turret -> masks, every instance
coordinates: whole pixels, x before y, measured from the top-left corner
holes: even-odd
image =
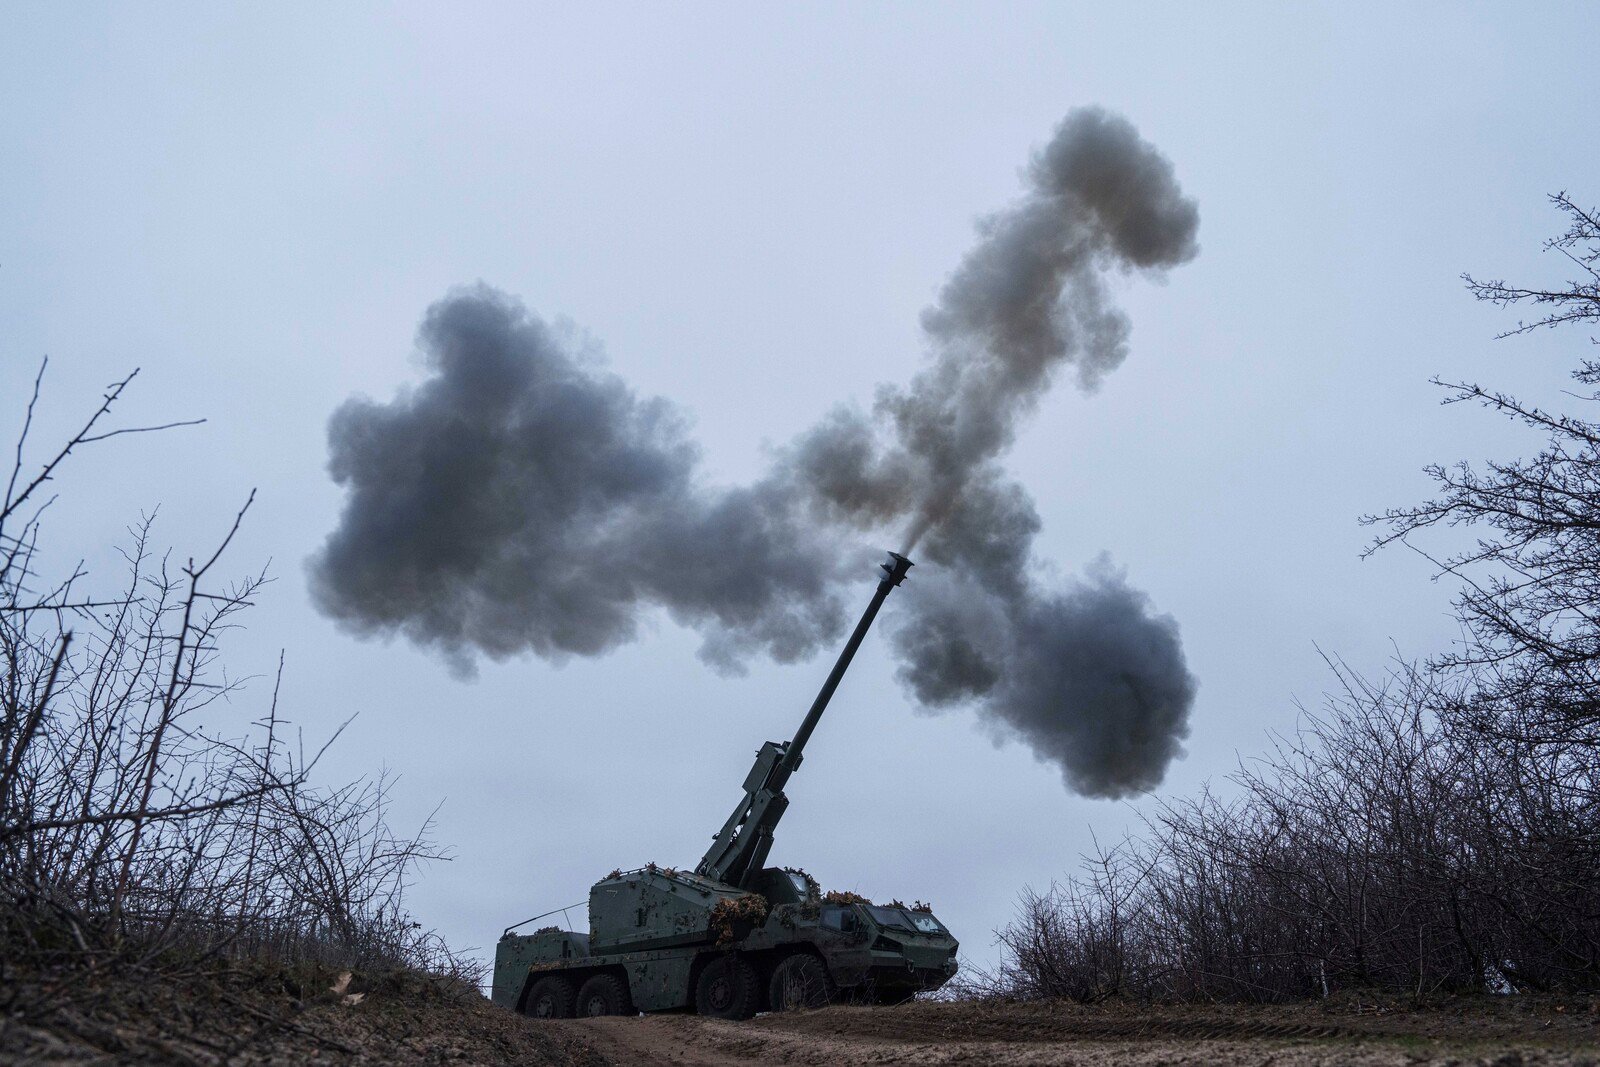
[[[884,573],[873,596],[792,740],[782,743],[769,741],[764,743],[744,784],[745,796],[716,835],[712,845],[696,868],[696,873],[715,881],[749,890],[762,870],[772,843],[773,832],[789,802],[782,791],[790,775],[801,765],[805,746],[889,592],[903,582],[913,562],[901,555],[890,551],[888,561],[880,565]]]

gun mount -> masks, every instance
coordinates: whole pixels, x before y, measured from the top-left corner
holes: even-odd
[[[732,813],[695,869],[696,874],[740,888],[752,889],[770,849],[775,829],[788,804],[783,788],[802,761],[805,746],[889,593],[904,581],[912,562],[901,554],[889,552],[890,560],[880,565],[884,573],[873,596],[793,738],[785,743],[768,741],[762,747],[744,784],[745,796]]]

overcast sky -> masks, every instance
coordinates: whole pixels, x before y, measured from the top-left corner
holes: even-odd
[[[1092,397],[1058,387],[1028,425],[1006,465],[1038,500],[1041,557],[1071,575],[1105,551],[1178,623],[1199,690],[1186,749],[1159,792],[1187,794],[1260,749],[1331,683],[1317,648],[1367,672],[1450,641],[1449,588],[1403,548],[1363,562],[1360,514],[1422,497],[1424,462],[1531,452],[1535,442],[1479,411],[1440,407],[1430,375],[1481,380],[1554,402],[1583,341],[1572,335],[1493,341],[1510,320],[1462,291],[1460,272],[1553,281],[1563,270],[1538,244],[1561,225],[1545,194],[1598,197],[1593,66],[1575,49],[1594,29],[1592,5],[638,5],[72,5],[0,3],[0,432],[12,438],[40,357],[50,355],[40,446],[93,406],[104,383],[143,367],[121,415],[128,423],[206,416],[206,426],[131,438],[73,458],[49,527],[53,561],[116,576],[112,546],[141,511],[160,506],[158,536],[182,554],[210,549],[253,486],[259,499],[228,559],[240,574],[270,560],[277,580],[231,645],[231,671],[266,673],[285,650],[284,710],[314,739],[359,716],[321,769],[326,782],[390,768],[398,822],[415,825],[442,799],[436,835],[457,857],[424,872],[410,903],[455,945],[490,947],[505,924],[581,899],[613,867],[694,863],[731,807],[758,743],[789,736],[826,672],[829,657],[726,679],[695,658],[699,637],[660,618],[639,641],[596,660],[489,663],[469,682],[410,644],[358,641],[313,610],[303,564],[335,525],[342,495],[326,474],[328,415],[353,393],[384,400],[422,377],[414,336],[424,310],[453,286],[481,279],[586,332],[618,375],[689,410],[712,479],[736,484],[760,473],[769,453],[841,401],[870,402],[876,383],[906,381],[925,357],[917,318],[973,240],[973,221],[1019,195],[1018,170],[1071,107],[1095,103],[1126,116],[1169,157],[1201,213],[1199,257],[1161,283],[1118,281],[1117,298],[1133,319],[1132,356]],[[1082,800],[1019,745],[995,744],[969,714],[914,714],[875,634],[811,743],[771,859],[808,868],[828,887],[929,901],[981,963],[1020,888],[1058,879],[1092,841],[1115,839],[1152,804]],[[253,719],[271,688],[262,682],[220,715]]]

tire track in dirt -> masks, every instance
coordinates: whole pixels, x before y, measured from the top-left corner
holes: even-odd
[[[617,1065],[660,1064],[676,1067],[754,1067],[857,1064],[887,1067],[899,1065],[1029,1067],[1167,1067],[1174,1065],[1217,1065],[1223,1067],[1412,1067],[1446,1062],[1457,1067],[1595,1067],[1594,1050],[1519,1047],[1470,1041],[1400,1039],[1404,1035],[1364,1033],[1356,1027],[1278,1021],[1170,1018],[1064,1018],[1042,1035],[1024,1018],[1011,1018],[1012,1029],[1003,1036],[970,1032],[957,1036],[935,1022],[937,1013],[871,1009],[829,1009],[817,1012],[767,1016],[750,1023],[721,1022],[690,1015],[593,1019],[558,1024]]]

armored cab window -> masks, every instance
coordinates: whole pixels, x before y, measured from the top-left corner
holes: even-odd
[[[859,925],[859,918],[851,907],[828,906],[821,909],[820,922],[825,927],[848,932],[856,930]]]

